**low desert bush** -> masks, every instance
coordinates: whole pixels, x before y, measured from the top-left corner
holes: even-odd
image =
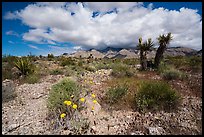
[[[51,91],[49,95],[48,102],[48,108],[52,110],[56,110],[58,109],[63,112],[64,111],[66,110],[66,106],[64,106],[63,102],[68,99],[73,95],[76,97],[80,96],[79,95],[79,90],[80,92],[79,85],[73,81],[67,78],[64,79],[58,83],[52,86]]]
[[[162,73],[163,78],[167,80],[174,80],[178,79],[182,80],[186,78],[187,76],[187,75],[180,71],[175,69],[169,69],[171,70],[167,70]]]
[[[66,58],[67,57],[62,57],[58,60],[60,61],[60,65],[63,66],[76,65],[75,60],[70,57]]]
[[[166,63],[162,62],[159,67],[157,71],[158,71],[158,72],[164,79],[169,80],[174,80],[178,79],[183,80],[188,77],[187,76],[184,72],[183,72],[176,69],[175,69],[173,65],[167,65]]]
[[[117,102],[121,101],[121,99],[125,96],[128,91],[128,89],[127,85],[123,84],[124,85],[116,85],[108,89],[107,93],[106,94],[106,99],[108,103],[113,104],[117,103]]]
[[[129,67],[126,65],[120,64],[116,64],[112,67],[112,71],[111,75],[115,77],[127,77],[125,76],[130,77],[134,75],[134,74],[133,70]]]
[[[27,76],[25,76],[21,81],[21,82],[31,84],[38,83],[40,80],[41,76],[39,74],[35,73],[32,74]]]
[[[60,69],[53,69],[55,70],[51,70],[50,73],[52,75],[59,75],[63,74],[63,71]]]
[[[79,94],[81,89],[79,85],[75,82],[69,79],[70,78],[66,78],[64,79],[58,83],[52,86],[51,91],[48,98],[49,118],[54,123],[53,127],[61,127],[69,129],[72,133],[73,134],[85,134],[89,128],[89,123],[87,119],[81,115],[80,111],[85,108],[85,98],[80,98]]]
[[[201,70],[202,68],[202,57],[200,56],[192,56],[192,58],[191,56],[188,62],[188,63],[190,67],[193,71],[197,70]]]
[[[124,64],[129,65],[136,65],[140,63],[140,61],[136,59],[124,59],[123,62]]]
[[[135,101],[137,109],[140,111],[153,110],[153,111],[158,110],[165,110],[167,111],[176,109],[179,104],[180,97],[178,93],[174,90],[166,83],[158,81],[145,81],[143,82],[142,82],[140,87],[135,97]]]
[[[67,76],[72,76],[76,74],[77,73],[73,70],[71,70],[73,69],[68,66],[65,66],[64,71],[64,75]]]
[[[95,72],[96,70],[96,68],[94,66],[90,65],[86,65],[82,67],[84,68],[84,69],[91,72]]]

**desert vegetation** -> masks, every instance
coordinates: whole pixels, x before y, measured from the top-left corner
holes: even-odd
[[[7,55],[2,56],[2,82],[9,79],[18,84],[17,89],[22,92],[17,93],[13,92],[13,96],[9,95],[9,101],[7,94],[3,94],[3,98],[4,104],[17,99],[21,101],[22,106],[26,104],[24,100],[18,98],[24,93],[23,86],[29,86],[40,85],[39,87],[46,95],[44,99],[46,108],[47,112],[45,116],[49,132],[54,134],[106,134],[112,132],[115,134],[130,134],[130,130],[133,132],[132,128],[139,130],[145,134],[150,134],[138,126],[131,123],[138,122],[142,123],[146,120],[146,115],[156,115],[161,116],[160,120],[163,121],[163,125],[159,125],[163,130],[167,129],[164,134],[185,134],[185,132],[190,132],[193,134],[201,134],[202,130],[199,122],[193,122],[195,117],[188,118],[190,121],[197,126],[197,130],[187,127],[178,127],[182,122],[178,123],[177,130],[171,127],[175,122],[171,118],[170,122],[161,115],[170,115],[188,117],[191,115],[196,115],[193,109],[185,107],[191,105],[186,102],[188,97],[197,98],[202,98],[202,91],[201,87],[202,81],[198,81],[197,77],[202,75],[202,56],[163,56],[168,45],[172,38],[171,33],[159,36],[158,41],[160,45],[157,50],[156,55],[151,59],[154,60],[153,66],[149,66],[147,56],[152,49],[154,45],[153,41],[149,38],[146,42],[142,42],[142,38],[139,38],[139,58],[94,58],[92,54],[86,58],[81,58],[66,56],[59,56],[57,57],[52,54],[48,54],[48,56],[30,56],[18,57]],[[131,121],[129,121],[127,127],[122,126],[117,130],[111,130],[110,121],[115,120],[114,126],[118,124],[122,124],[123,120],[127,122],[125,117],[132,117]],[[31,87],[28,91],[32,91],[33,96],[38,95],[36,98],[43,98],[37,94],[37,89],[33,91]],[[185,116],[182,108],[189,109]],[[122,120],[116,118],[123,114]],[[135,121],[136,117],[141,117],[141,121],[139,120]],[[43,88],[42,84],[50,87]],[[156,124],[155,119],[152,119],[153,123]],[[201,106],[196,106],[196,111]],[[133,116],[128,116],[130,112]],[[13,130],[6,132],[9,134]],[[146,127],[151,126],[147,124]],[[142,67],[137,67],[139,65]]]

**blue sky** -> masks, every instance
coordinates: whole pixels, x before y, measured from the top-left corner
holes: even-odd
[[[43,6],[33,6],[33,3],[29,2],[2,2],[2,54],[7,54],[19,56],[27,55],[30,53],[36,55],[47,55],[48,53],[52,53],[58,55],[62,54],[66,52],[70,53],[80,49],[96,48],[97,49],[104,48],[108,46],[116,47],[121,46],[121,47],[128,46],[135,46],[137,37],[141,36],[145,38],[150,36],[154,37],[162,32],[173,31],[173,35],[175,32],[175,38],[174,45],[185,44],[185,42],[181,42],[179,38],[186,36],[186,45],[187,45],[196,41],[197,47],[191,47],[197,49],[202,48],[199,40],[202,40],[202,36],[200,30],[199,32],[194,28],[185,32],[186,28],[183,28],[182,23],[175,23],[176,19],[181,19],[177,16],[184,16],[183,21],[191,19],[196,21],[192,21],[188,28],[191,28],[192,24],[197,25],[196,29],[202,26],[202,2],[145,2],[142,4],[137,4],[138,7],[134,8],[131,4],[104,4],[100,6],[96,3],[90,4],[85,3],[81,7],[79,3],[70,5],[67,4],[69,8],[65,9],[56,4],[54,5],[45,3]],[[156,32],[160,27],[151,28],[155,23],[161,21],[162,23],[161,31]],[[50,12],[56,13],[56,21],[50,16]],[[127,26],[134,26],[134,31],[127,31]],[[36,9],[43,10],[41,19]],[[141,25],[154,29],[149,32]],[[145,15],[149,16],[149,22],[146,21]],[[113,14],[116,8],[120,11]],[[89,16],[90,13],[94,13],[95,16]],[[132,8],[132,12],[125,10]],[[178,11],[180,12],[168,12],[172,10]],[[63,15],[64,17],[57,16],[59,11],[59,15]],[[156,18],[157,13],[161,18]],[[125,16],[129,21],[124,21]],[[71,16],[67,15],[64,15],[70,12]],[[139,20],[145,20],[144,24]],[[137,24],[136,22],[141,22],[142,25]],[[197,13],[192,10],[198,9]],[[131,18],[132,17],[139,17],[137,19]],[[157,9],[162,7],[165,9]],[[186,9],[179,10],[184,7]],[[19,14],[15,14],[17,10]],[[114,20],[118,20],[115,24]],[[192,14],[192,19],[189,15]],[[130,24],[131,21],[135,24]],[[125,26],[122,24],[129,24]],[[176,30],[173,28],[180,28]],[[140,33],[142,29],[144,32]],[[120,35],[118,34],[124,34],[124,36]],[[170,27],[167,26],[168,22]],[[167,20],[163,20],[164,17]],[[113,12],[109,11],[113,10]]]

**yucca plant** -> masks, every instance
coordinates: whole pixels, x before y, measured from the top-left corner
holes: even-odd
[[[25,76],[33,72],[34,72],[34,66],[33,65],[28,58],[19,58],[18,60],[18,57],[16,62],[14,62],[15,67],[21,72],[21,75],[25,75]]]

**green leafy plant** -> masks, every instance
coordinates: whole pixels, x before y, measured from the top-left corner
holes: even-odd
[[[82,96],[81,98],[79,92],[80,94],[81,89],[79,85],[75,82],[68,78],[64,79],[58,83],[52,86],[52,88],[48,98],[49,118],[53,120],[54,126],[52,127],[61,127],[69,129],[72,133],[73,134],[85,134],[89,128],[89,123],[87,118],[83,117],[81,113],[79,112],[83,109],[86,108],[85,101],[86,101]]]
[[[168,70],[164,71],[162,75],[164,79],[169,80],[178,79],[182,80],[186,78],[188,76],[186,75],[182,72],[178,71],[180,70],[173,69]]]
[[[50,74],[53,75],[58,75],[63,74],[63,71],[59,69],[55,69],[51,71]]]
[[[202,57],[200,56],[201,57],[197,56],[193,56],[189,59],[188,63],[189,61],[189,66],[190,66],[192,70],[197,70],[202,69]]]
[[[125,96],[128,91],[128,87],[124,84],[122,85],[120,85],[114,86],[110,88],[109,89],[107,92],[106,97],[108,102],[111,104],[117,103],[123,96]]]
[[[52,88],[48,98],[48,108],[50,108],[52,110],[60,109],[61,111],[66,110],[66,108],[63,103],[64,101],[68,99],[73,95],[75,95],[76,98],[77,96],[78,98],[79,94],[80,89],[78,84],[73,81],[67,78],[64,79],[58,83],[52,86]]]
[[[97,69],[93,66],[89,65],[85,65],[84,68],[86,70],[91,72],[95,72],[96,70]]]
[[[25,58],[20,58],[18,59],[17,57],[17,60],[14,64],[16,68],[20,71],[22,75],[26,75],[25,76],[34,72],[34,66],[31,62],[27,57],[23,57]]]
[[[73,58],[69,57],[68,58],[62,57],[58,60],[60,61],[60,66],[67,66],[72,65],[76,65],[76,63],[74,62],[76,62]]]
[[[16,79],[19,77],[19,73],[16,72],[18,71],[14,71],[13,68],[15,67],[14,62],[15,59],[16,61],[16,57],[15,56],[7,55],[3,55],[2,58],[2,81],[6,79],[13,79],[11,80]]]
[[[173,65],[167,65],[167,63],[161,62],[158,69],[157,70],[158,72],[164,79],[169,80],[178,79],[183,80],[188,77],[187,76],[184,72],[183,72],[176,69],[175,69]]]
[[[169,85],[167,83],[158,81],[144,81],[146,82],[142,82],[140,87],[135,97],[135,100],[136,106],[139,111],[152,110],[164,110],[168,111],[176,108],[179,104],[180,96],[175,90],[171,89]]]
[[[32,74],[27,76],[21,81],[24,83],[33,84],[39,82],[40,78],[40,75],[38,74]]]
[[[115,77],[126,77],[124,76],[130,77],[134,75],[133,70],[129,67],[127,65],[121,64],[116,64],[112,66],[112,70],[111,75]]]

